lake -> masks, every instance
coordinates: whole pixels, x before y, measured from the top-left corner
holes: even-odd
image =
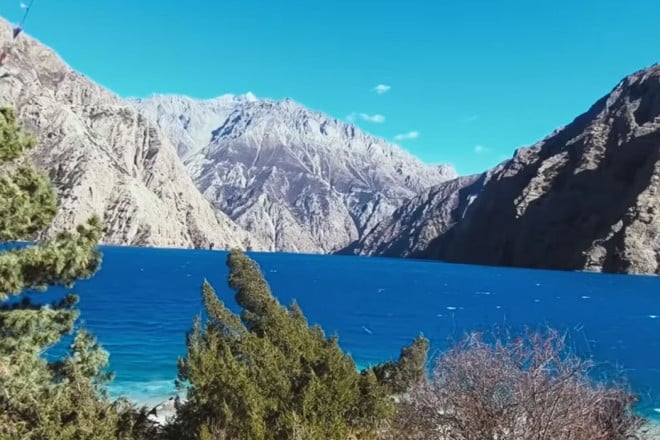
[[[397,357],[401,348],[421,332],[431,340],[433,354],[443,349],[451,338],[458,338],[467,330],[488,330],[496,326],[512,327],[547,325],[569,331],[573,342],[580,352],[592,356],[601,365],[623,368],[634,389],[641,395],[640,409],[651,416],[660,409],[660,278],[471,266],[422,261],[359,257],[264,253],[249,253],[259,263],[278,300],[287,304],[295,297],[311,323],[319,323],[328,334],[337,332],[340,344],[362,366]],[[153,249],[125,247],[102,247],[104,258],[102,268],[94,278],[78,283],[73,290],[80,295],[81,319],[110,353],[111,368],[117,376],[110,390],[113,395],[123,394],[145,403],[157,402],[173,393],[177,357],[185,351],[185,333],[201,309],[200,285],[205,277],[212,283],[223,300],[236,310],[232,292],[227,285],[226,253],[219,251]],[[48,299],[62,290],[53,288],[39,298]]]

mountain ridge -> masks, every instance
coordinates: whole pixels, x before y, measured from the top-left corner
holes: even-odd
[[[402,203],[425,188],[455,177],[455,171],[447,166],[428,166],[405,150],[322,113],[308,109],[293,100],[261,100],[249,93],[241,95],[227,94],[201,101],[181,95],[152,94],[151,98],[122,98],[72,68],[49,47],[22,33],[8,60],[9,75],[0,84],[0,101],[17,108],[22,123],[39,138],[38,147],[30,154],[34,162],[48,173],[59,192],[60,212],[54,223],[54,230],[69,229],[92,214],[102,215],[108,227],[102,243],[165,247],[236,248],[328,253],[345,246],[365,233]],[[168,99],[167,111],[145,109],[146,99]],[[11,28],[4,19],[0,24],[0,43],[7,44],[11,38]]]
[[[207,201],[200,195],[179,161],[173,148],[152,124],[119,97],[70,67],[52,49],[23,33],[15,42],[5,69],[9,74],[0,81],[0,102],[16,108],[22,124],[38,138],[37,146],[30,154],[31,159],[48,174],[58,190],[59,212],[49,233],[72,228],[93,214],[100,215],[108,228],[101,242],[107,244],[123,244],[166,247],[261,247],[259,243],[226,216],[213,211]],[[10,44],[11,28],[7,20],[0,20],[0,44]]]
[[[494,173],[501,165],[482,173],[458,177],[427,189],[417,196],[406,201],[391,214],[362,237],[335,253],[342,255],[374,256],[408,258],[425,258],[425,253],[429,245],[439,236],[447,232],[465,217],[468,207],[479,195]]]
[[[223,95],[223,105],[209,110],[210,100],[200,101],[178,95],[159,95],[136,102],[137,107],[161,128],[179,148],[180,154],[198,187],[211,203],[247,230],[257,234],[260,240],[271,244],[270,249],[304,252],[332,252],[352,242],[390,213],[402,202],[427,187],[455,177],[456,171],[447,166],[429,166],[408,152],[393,144],[361,131],[356,127],[318,111],[308,109],[293,99],[236,99],[236,95]],[[205,116],[187,119],[184,113]]]
[[[572,121],[531,146],[517,149],[512,158],[490,171],[491,176],[462,218],[429,241],[416,257],[459,263],[567,270],[646,274],[660,274],[660,155],[660,62],[625,76],[607,93]],[[372,253],[373,249],[357,249],[361,252]],[[387,248],[387,244],[379,243],[380,249]]]

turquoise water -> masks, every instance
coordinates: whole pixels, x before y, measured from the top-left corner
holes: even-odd
[[[516,328],[546,324],[569,331],[576,348],[606,367],[621,367],[643,400],[640,408],[651,415],[660,405],[660,278],[511,269],[390,259],[253,253],[252,257],[258,262],[278,299],[287,304],[295,297],[311,322],[321,324],[327,333],[337,333],[342,345],[361,366],[397,357],[401,346],[408,343],[421,331],[431,340],[434,354],[467,330],[487,330],[496,325]],[[110,390],[114,395],[123,394],[142,402],[156,402],[173,393],[177,356],[183,354],[185,333],[190,327],[194,315],[201,311],[200,286],[205,277],[212,283],[224,301],[233,307],[233,293],[226,285],[225,252],[105,247],[103,267],[93,279],[79,283],[73,290],[81,296],[81,317],[110,353],[111,367],[117,376]],[[53,293],[42,294],[44,299],[50,298]]]

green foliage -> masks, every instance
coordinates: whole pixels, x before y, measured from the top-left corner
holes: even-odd
[[[391,361],[373,367],[373,371],[378,381],[386,385],[392,393],[400,394],[406,392],[411,384],[424,377],[428,357],[429,343],[427,339],[420,335],[411,345],[402,349],[399,359],[396,363]]]
[[[411,385],[422,377],[423,369],[413,363],[427,359],[420,353],[426,346],[423,339],[416,341],[399,361],[384,367],[397,379],[380,380],[374,370],[358,371],[352,359],[341,351],[336,337],[326,338],[320,326],[310,326],[296,302],[285,308],[276,300],[256,263],[239,251],[233,251],[228,256],[229,286],[236,291],[236,300],[242,311],[239,317],[227,309],[208,282],[203,283],[202,296],[206,314],[205,323],[199,315],[187,337],[187,356],[179,360],[179,382],[187,387],[187,402],[179,405],[177,418],[169,429],[170,438],[192,439],[219,438],[261,440],[299,439],[303,440],[361,438],[373,438],[394,413],[394,403],[390,393]]]
[[[36,142],[33,136],[21,130],[18,124],[17,117],[15,110],[11,108],[0,108],[0,165],[19,158],[28,150],[34,147]]]
[[[0,220],[0,240],[15,240],[22,237],[30,237],[47,226],[56,214],[56,197],[45,175],[26,164],[21,164],[7,172],[5,176],[0,176],[0,211],[4,213]]]
[[[159,425],[149,419],[150,411],[147,407],[138,407],[126,398],[121,398],[113,403],[114,409],[118,415],[117,424],[116,438],[122,440],[154,440],[161,439],[161,429]]]
[[[96,249],[96,245],[102,232],[99,219],[94,217],[85,225],[78,226],[77,233],[73,234],[66,232],[61,233],[38,246],[32,246],[25,248],[8,250],[0,254],[0,300],[6,299],[8,295],[16,295],[27,289],[45,290],[49,285],[62,285],[70,287],[74,281],[92,276],[100,266],[100,254]]]
[[[69,294],[51,304],[38,304],[33,300],[37,292],[53,285],[71,286],[75,280],[91,277],[99,269],[101,256],[96,247],[102,233],[101,222],[95,216],[73,233],[64,232],[32,246],[10,248],[0,253],[0,439],[59,439],[131,439],[120,424],[133,414],[129,409],[110,402],[104,392],[104,386],[111,377],[106,371],[108,356],[91,335],[82,328],[75,332],[67,353],[63,358],[52,361],[44,360],[43,352],[73,331],[78,314],[76,295]],[[36,170],[22,155],[35,145],[35,140],[20,129],[13,109],[0,109],[0,241],[32,241],[50,224],[57,211],[56,195],[46,175]],[[21,301],[9,303],[10,296],[26,293]]]

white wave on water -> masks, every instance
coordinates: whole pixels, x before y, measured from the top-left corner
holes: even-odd
[[[154,380],[152,381],[115,381],[108,386],[108,390],[111,396],[115,398],[122,396],[127,397],[132,400],[137,404],[152,407],[170,398],[179,394],[174,385],[174,380]]]

